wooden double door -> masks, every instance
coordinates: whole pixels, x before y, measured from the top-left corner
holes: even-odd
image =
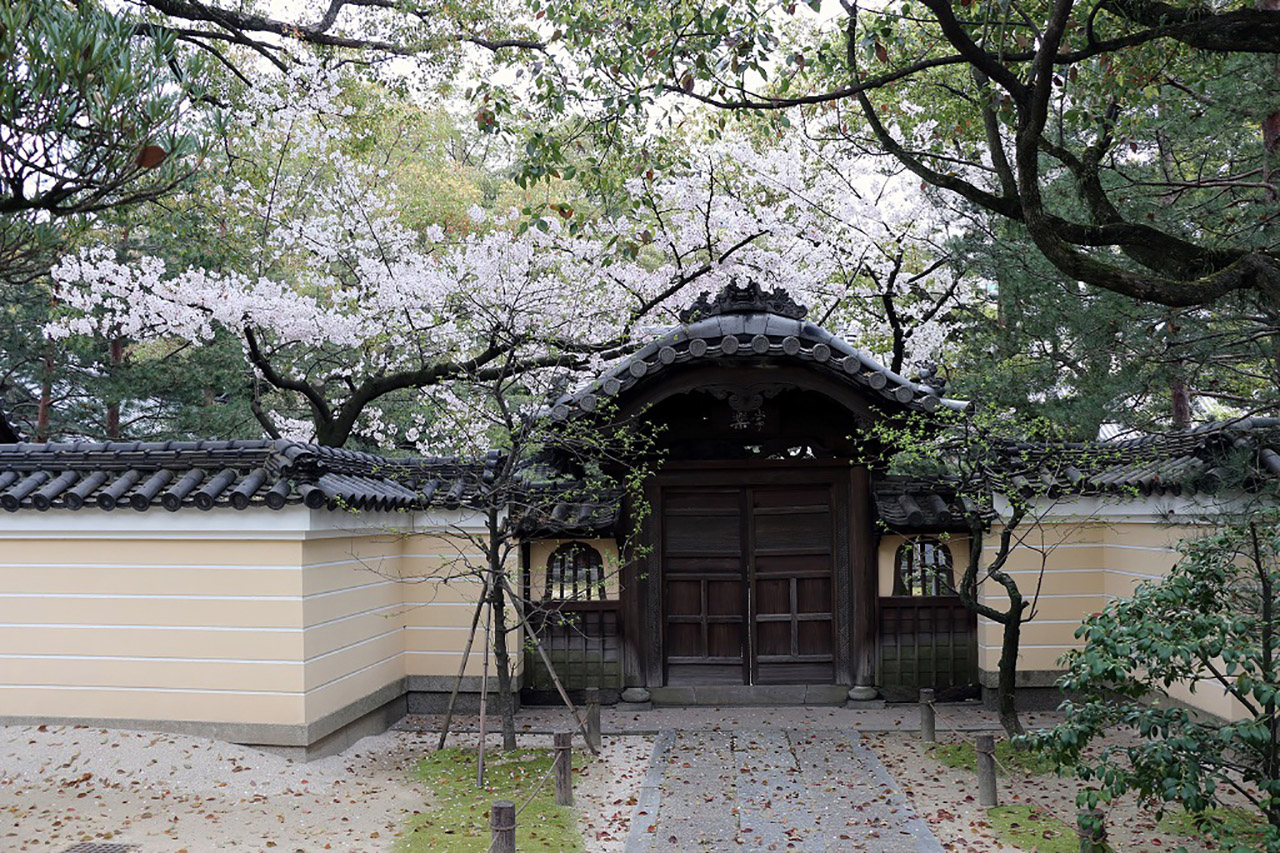
[[[835,684],[839,666],[836,573],[837,556],[836,501],[832,483],[797,483],[663,486],[660,498],[660,563],[665,684],[673,686],[703,684]]]

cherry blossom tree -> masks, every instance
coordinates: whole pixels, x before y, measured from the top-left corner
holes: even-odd
[[[225,330],[239,338],[261,392],[254,409],[265,431],[341,446],[355,435],[378,445],[437,449],[447,439],[437,413],[455,383],[489,381],[509,373],[556,372],[564,383],[597,370],[676,318],[698,292],[746,278],[789,289],[821,323],[840,326],[899,370],[913,358],[935,357],[942,345],[944,313],[962,298],[959,269],[946,249],[954,228],[928,205],[913,180],[827,149],[798,131],[767,143],[736,135],[696,143],[684,169],[640,174],[624,182],[628,203],[605,214],[583,190],[564,184],[587,215],[561,208],[563,219],[472,207],[468,222],[409,227],[400,213],[394,170],[360,155],[358,116],[341,73],[311,62],[245,93],[243,106],[226,116],[229,152],[221,179],[200,191],[227,261],[219,267],[173,266],[160,256],[118,257],[110,245],[91,246],[63,260],[53,271],[64,314],[49,328],[52,335],[101,334],[134,340],[173,339],[201,344]]]

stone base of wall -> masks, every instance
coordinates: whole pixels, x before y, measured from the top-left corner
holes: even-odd
[[[456,679],[452,676],[411,676],[406,679],[407,685],[407,706],[409,714],[430,715],[446,713]],[[480,703],[481,679],[477,677],[464,677],[458,687],[459,691],[455,706],[455,714],[478,714]],[[490,677],[488,681],[488,709],[490,713],[496,711],[497,677]],[[517,677],[513,697],[516,709],[521,708],[520,681]]]
[[[1039,712],[1056,710],[1065,697],[1063,692],[1058,687],[1019,687],[1016,692],[1017,701],[1017,708],[1019,712]],[[988,710],[998,710],[997,693],[995,688],[982,687],[982,706]]]
[[[305,746],[280,746],[268,744],[249,744],[257,749],[298,761],[306,762],[334,755],[344,751],[363,738],[384,733],[406,715],[406,695],[400,695],[337,729],[329,734]]]
[[[1019,711],[1054,711],[1067,696],[1057,685],[1057,681],[1063,672],[1055,670],[1018,671],[1015,682],[1016,686],[1017,707]],[[984,707],[990,710],[998,710],[997,699],[998,672],[981,670],[979,674]]]

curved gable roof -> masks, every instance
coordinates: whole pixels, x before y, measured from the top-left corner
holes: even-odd
[[[706,292],[694,306],[680,316],[685,323],[646,345],[586,385],[559,398],[552,408],[552,416],[561,420],[598,408],[601,397],[620,397],[640,385],[649,385],[662,375],[690,366],[790,362],[798,363],[868,396],[909,410],[933,411],[941,407],[959,411],[968,407],[966,402],[944,397],[938,388],[910,380],[881,365],[874,357],[803,318],[807,310],[797,305],[781,290],[763,293],[753,281],[743,288],[731,284],[713,301]]]

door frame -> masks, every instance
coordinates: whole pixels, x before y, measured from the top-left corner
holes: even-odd
[[[628,684],[636,686],[664,686],[665,672],[662,532],[662,491],[667,486],[718,486],[829,485],[832,503],[835,646],[835,683],[849,685],[874,683],[876,601],[878,580],[874,565],[868,503],[870,498],[866,470],[841,460],[726,460],[669,463],[646,483],[645,496],[648,505],[641,536],[648,551],[643,559],[631,561],[624,581],[633,594],[627,596],[626,644],[629,648],[624,660]]]

